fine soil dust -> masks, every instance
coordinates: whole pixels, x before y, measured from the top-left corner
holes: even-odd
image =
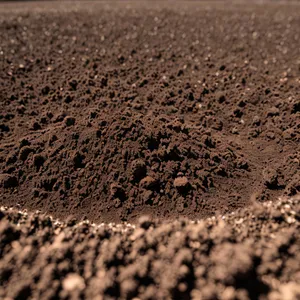
[[[2,208],[0,212],[0,298],[5,299],[137,299],[143,300],[178,299],[213,300],[245,300],[249,299],[290,300],[300,299],[300,274],[299,270],[300,252],[300,197],[292,199],[283,199],[277,202],[264,202],[222,217],[214,217],[199,221],[179,220],[171,222],[152,221],[146,217],[140,218],[136,226],[128,224],[121,225],[107,224],[96,225],[87,221],[76,223],[70,219],[65,222],[59,222],[40,213],[29,214],[25,212]]]
[[[239,5],[196,3],[167,4],[161,3],[138,3],[30,4],[3,4],[0,9],[0,90],[0,180],[1,204],[46,212],[63,219],[71,214],[78,219],[86,217],[94,221],[132,221],[144,213],[160,218],[176,218],[180,215],[195,218],[212,215],[216,212],[225,213],[247,205],[252,195],[261,200],[272,200],[281,195],[293,196],[299,192],[300,92],[300,12],[298,4]]]

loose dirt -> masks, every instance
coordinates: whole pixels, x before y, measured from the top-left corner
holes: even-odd
[[[0,299],[109,299],[282,300],[300,299],[299,246],[300,197],[300,14],[299,3],[285,3],[173,2],[137,2],[65,2],[0,4]]]
[[[300,221],[300,197],[292,199],[283,199],[274,203],[255,204],[250,207],[222,217],[215,217],[200,221],[180,220],[170,222],[154,221],[146,217],[140,218],[137,225],[123,224],[104,224],[96,225],[87,221],[77,223],[70,219],[64,223],[39,213],[32,214],[3,208],[0,211],[0,282],[0,299],[7,299],[184,299],[207,300],[213,299],[230,300],[262,299],[277,300],[291,300],[300,299],[300,275],[299,271],[300,249],[299,229]]]
[[[146,4],[141,3],[31,4],[21,8],[17,5],[2,5],[0,14],[1,56],[0,86],[1,90],[0,115],[0,187],[2,204],[46,212],[63,219],[71,214],[79,219],[86,217],[94,221],[132,221],[144,213],[160,218],[176,219],[179,215],[194,218],[209,216],[216,212],[225,213],[247,205],[251,196],[264,201],[283,195],[292,196],[299,192],[300,90],[300,13],[297,5],[226,5],[218,3]]]

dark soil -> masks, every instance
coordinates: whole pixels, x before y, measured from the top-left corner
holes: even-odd
[[[300,300],[300,235],[300,40],[300,3],[236,4],[213,2],[150,2],[103,3],[87,2],[0,4],[0,299],[82,299],[105,300],[115,299],[274,300]]]
[[[85,221],[77,223],[70,219],[65,222],[59,222],[40,213],[29,214],[20,211],[1,208],[0,213],[0,299],[147,299],[244,300],[250,299],[289,300],[300,299],[300,275],[299,271],[300,251],[300,197],[292,199],[283,199],[274,203],[255,204],[248,208],[225,216],[198,221],[179,220],[171,222],[152,221],[146,217],[142,217],[136,226],[128,224],[119,225],[109,224],[96,225]]]
[[[96,3],[76,4],[2,4],[0,8],[0,174],[1,204],[46,212],[63,219],[71,214],[78,219],[86,217],[94,221],[131,221],[145,213],[160,218],[176,218],[180,215],[198,219],[218,212],[225,213],[247,205],[252,196],[262,201],[274,199],[281,195],[293,196],[299,192],[300,128],[300,10],[298,4],[239,5],[196,3],[175,4],[159,3]]]

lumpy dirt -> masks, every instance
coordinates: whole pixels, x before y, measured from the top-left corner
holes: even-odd
[[[85,221],[77,223],[70,219],[64,223],[40,214],[0,208],[0,299],[133,299],[148,300],[183,299],[206,300],[295,300],[300,298],[300,281],[299,270],[300,248],[299,230],[300,212],[300,197],[283,200],[273,203],[255,204],[246,209],[236,211],[234,214],[198,221],[179,220],[170,222],[154,221],[146,217],[140,218],[136,226],[128,224],[102,224],[96,225]]]
[[[179,215],[197,219],[217,212],[224,213],[247,205],[251,196],[261,200],[270,200],[282,195],[293,196],[299,192],[300,91],[300,17],[298,4],[283,5],[267,4],[263,6],[207,4],[203,3],[167,4],[114,3],[110,4],[54,4],[0,5],[0,65],[0,78],[0,178],[1,204],[46,212],[61,218],[72,215],[78,219],[85,217],[95,221],[130,221],[145,213],[160,218],[175,218]]]

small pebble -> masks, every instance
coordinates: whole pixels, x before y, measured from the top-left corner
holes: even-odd
[[[178,188],[182,188],[187,186],[189,183],[188,179],[186,178],[188,177],[177,177],[174,181],[174,187]]]

